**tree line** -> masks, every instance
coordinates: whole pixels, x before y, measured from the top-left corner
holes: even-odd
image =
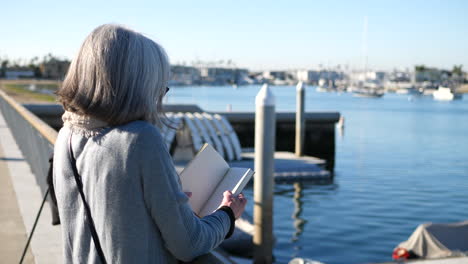
[[[36,56],[28,60],[24,59],[10,59],[6,57],[0,57],[0,77],[5,78],[8,71],[32,71],[34,75],[34,78],[62,79],[65,75],[69,65],[71,61],[58,57],[50,53],[40,58]]]

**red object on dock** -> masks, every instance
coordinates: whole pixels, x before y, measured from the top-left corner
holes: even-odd
[[[396,260],[403,259],[408,259],[410,255],[409,251],[407,249],[403,248],[397,248],[393,250],[392,258]]]

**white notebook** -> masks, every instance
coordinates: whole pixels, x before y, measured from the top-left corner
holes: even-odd
[[[244,188],[255,172],[248,168],[231,168],[223,158],[212,146],[205,144],[198,153],[188,165],[180,174],[183,190],[187,192],[192,192],[192,196],[189,200],[193,210],[200,218],[210,214],[217,209],[222,201],[224,191],[229,190],[235,195],[238,195]]]

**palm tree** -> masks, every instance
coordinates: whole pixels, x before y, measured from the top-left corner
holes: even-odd
[[[0,71],[0,77],[4,77],[9,64],[9,60],[7,59],[3,60],[0,60],[1,64]]]
[[[463,65],[454,65],[452,70],[452,74],[459,76],[462,76],[463,75],[463,71],[462,69]]]
[[[424,65],[415,65],[415,71],[418,72],[423,72],[427,70],[427,67]]]

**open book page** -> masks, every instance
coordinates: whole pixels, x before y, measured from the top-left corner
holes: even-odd
[[[254,173],[253,171],[247,168],[230,168],[227,172],[223,179],[216,188],[211,195],[205,205],[200,212],[199,215],[201,217],[208,215],[218,208],[222,201],[224,191],[229,190],[236,196],[242,191]]]
[[[195,213],[199,215],[200,211],[203,207],[205,203],[210,197],[217,186],[229,169],[229,165],[225,161],[216,151],[214,148],[206,144],[182,172],[180,175],[183,190],[187,192],[192,192],[192,197],[188,200]]]

